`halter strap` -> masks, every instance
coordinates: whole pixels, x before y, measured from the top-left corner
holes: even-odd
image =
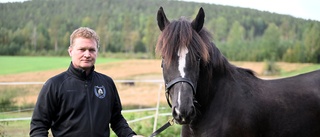
[[[181,77],[178,77],[170,81],[169,82],[165,81],[165,86],[166,90],[165,94],[167,101],[168,104],[171,108],[172,106],[170,102],[170,98],[169,93],[170,88],[175,84],[179,82],[185,82],[189,84],[192,88],[193,92],[193,96],[197,95],[196,94],[196,88],[190,79]],[[200,59],[201,58],[197,59],[197,65],[199,68],[200,63]],[[162,61],[164,61],[162,58],[161,68],[165,67],[164,66],[164,62]],[[194,103],[198,104],[196,100],[194,98]]]
[[[189,84],[192,88],[193,91],[195,91],[195,89],[193,83],[191,82],[192,81],[186,78],[178,77],[176,78],[171,81],[167,83],[166,84],[166,90],[168,90],[175,84],[179,82],[185,82]]]
[[[153,133],[148,137],[154,137],[159,134],[166,129],[174,124],[174,119],[173,118],[171,119],[165,124]]]
[[[171,87],[177,83],[181,82],[185,82],[191,86],[192,87],[193,95],[197,94],[196,93],[196,90],[192,82],[190,82],[192,81],[186,78],[178,77],[165,84],[166,92],[165,96],[166,95],[167,102],[170,107],[172,107],[171,103],[170,102],[169,91]]]

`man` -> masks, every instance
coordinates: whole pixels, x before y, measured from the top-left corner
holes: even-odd
[[[62,137],[108,137],[110,133],[109,123],[113,131],[120,137],[131,137],[137,135],[128,125],[121,113],[122,108],[118,93],[113,80],[109,77],[103,74],[94,71],[94,66],[98,52],[99,44],[99,38],[95,31],[89,28],[82,27],[75,30],[70,37],[70,45],[68,52],[71,57],[71,63],[69,67],[66,71],[47,80],[40,91],[37,102],[35,106],[30,126],[30,137],[43,136],[48,136],[48,130],[51,129],[53,136]]]

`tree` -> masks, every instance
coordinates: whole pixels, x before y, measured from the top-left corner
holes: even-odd
[[[132,21],[128,14],[127,13],[124,17],[123,25],[122,30],[122,36],[124,44],[124,49],[123,49],[125,52],[126,53],[132,52],[133,50],[134,45],[132,41],[130,40],[132,39],[131,35],[133,32],[132,28],[131,24],[132,26]]]
[[[83,18],[82,21],[81,26],[88,27],[92,27],[93,25],[92,19],[89,17],[87,16]]]
[[[0,27],[0,43],[3,44],[9,44],[10,42],[10,33],[12,31],[8,29],[3,27]]]
[[[255,28],[254,31],[255,29],[255,36],[259,36],[263,35],[264,32],[268,25],[266,24],[264,20],[260,17],[257,18],[253,20],[253,24]]]
[[[54,48],[53,48],[55,52],[57,52],[59,48],[58,46],[59,32],[59,27],[61,23],[62,25],[62,23],[61,19],[57,16],[53,17],[53,20],[48,29],[50,39],[51,43],[52,44]]]
[[[0,4],[0,39],[1,55],[7,51],[9,52],[5,54],[33,55],[36,52],[41,51],[41,54],[65,55],[65,51],[70,43],[66,40],[71,31],[81,26],[93,27],[100,36],[100,51],[105,52],[125,52],[142,51],[146,50],[148,54],[147,58],[153,58],[157,37],[160,32],[157,27],[156,20],[156,16],[157,8],[149,5],[156,5],[160,2],[163,7],[184,7],[182,8],[167,8],[166,12],[171,21],[181,16],[187,16],[188,19],[193,19],[197,13],[200,5],[194,3],[190,3],[179,1],[167,1],[123,0],[100,0],[88,2],[84,0],[51,0],[47,1],[39,0],[33,0],[22,3],[4,3]],[[284,60],[284,56],[290,47],[292,51],[297,44],[303,47],[307,47],[305,55],[309,57],[304,59],[305,62],[320,62],[318,33],[320,22],[295,18],[290,16],[258,11],[256,10],[225,6],[210,4],[201,5],[205,9],[206,17],[204,26],[213,34],[213,40],[219,48],[224,54],[229,56],[234,60],[245,60],[262,61],[266,58],[270,58],[270,54],[268,43],[271,40],[263,40],[262,37],[267,37],[265,32],[272,22],[279,29],[275,32],[280,33],[275,55],[277,60]],[[231,30],[236,31],[233,26],[236,21],[240,24],[240,28],[244,28],[243,40],[236,42],[229,33]],[[10,49],[19,49],[14,52]],[[232,40],[228,43],[228,37]]]
[[[108,39],[109,41],[108,25],[107,27],[108,18],[106,14],[102,14],[99,19],[98,26],[97,24],[96,31],[100,37],[100,50],[103,54],[104,53],[107,51],[107,46],[109,42]]]
[[[227,38],[228,34],[228,22],[224,17],[220,16],[215,20],[211,20],[214,22],[212,27],[208,27],[208,29],[213,31],[214,39],[218,42],[225,42]],[[211,24],[210,21],[209,24]]]
[[[273,60],[273,61],[281,58],[282,55],[279,55],[278,52],[278,48],[280,44],[280,32],[278,28],[274,23],[270,23],[267,28],[263,35],[263,37],[262,44],[264,49],[264,53],[263,53],[265,58],[268,59]]]
[[[307,29],[304,34],[304,44],[306,48],[305,53],[307,57],[307,60],[308,62],[319,63],[320,61],[320,27],[319,23],[311,23],[310,27],[308,28]]]
[[[305,62],[306,60],[305,52],[304,48],[306,48],[300,43],[294,43],[296,44],[292,47],[288,48],[283,57],[283,60],[286,62]]]
[[[149,57],[154,58],[155,56],[155,50],[157,39],[158,34],[161,32],[159,31],[153,17],[149,16],[146,22],[146,26],[144,30],[144,35],[142,40],[144,44],[146,47],[146,51],[149,55]],[[155,33],[158,32],[159,32],[159,33]]]
[[[233,60],[242,60],[244,59],[246,55],[244,51],[245,51],[244,49],[246,48],[244,44],[244,40],[246,32],[245,31],[244,27],[237,21],[235,21],[232,25],[232,26],[229,32],[227,39],[227,45],[228,49],[227,56]]]

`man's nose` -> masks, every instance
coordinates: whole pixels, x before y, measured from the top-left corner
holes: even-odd
[[[90,51],[88,50],[87,49],[84,53],[84,57],[87,57],[85,58],[90,57]]]

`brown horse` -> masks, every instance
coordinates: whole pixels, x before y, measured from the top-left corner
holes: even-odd
[[[201,7],[194,21],[189,21],[183,17],[177,20],[169,21],[161,7],[158,12],[157,16],[158,26],[162,32],[159,37],[156,49],[163,59],[162,64],[164,78],[166,85],[166,92],[169,105],[172,106],[172,114],[176,122],[182,125],[182,136],[207,137],[320,137],[320,70],[288,78],[273,80],[265,80],[257,78],[251,70],[240,68],[233,65],[224,57],[212,41],[210,33],[203,27],[205,14]]]

